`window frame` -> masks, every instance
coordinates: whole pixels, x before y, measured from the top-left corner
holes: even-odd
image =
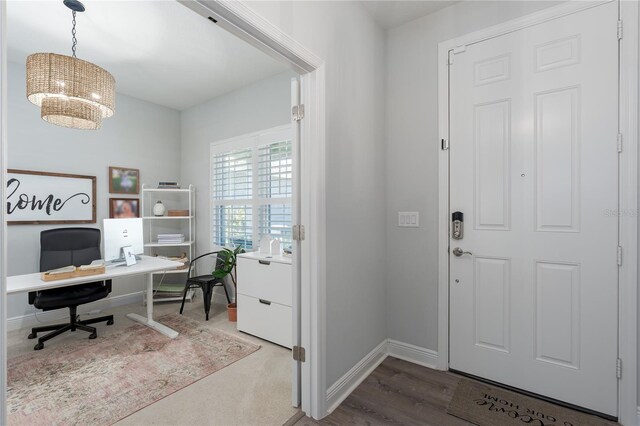
[[[293,191],[290,197],[277,197],[271,198],[259,197],[259,147],[287,140],[293,144],[293,129],[291,124],[287,124],[210,143],[209,164],[209,240],[210,252],[222,248],[215,241],[215,234],[214,211],[218,206],[250,205],[252,209],[252,251],[258,248],[260,235],[259,210],[262,205],[287,204],[293,209]],[[226,152],[243,150],[244,149],[252,149],[252,197],[239,199],[221,200],[214,198],[215,187],[213,181],[215,174],[215,167],[214,156]]]

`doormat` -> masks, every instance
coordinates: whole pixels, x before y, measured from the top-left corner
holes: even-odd
[[[171,339],[143,325],[134,325],[113,334],[92,340],[84,339],[80,342],[73,340],[67,345],[50,347],[10,359],[8,365],[7,419],[9,425],[109,425],[257,351],[260,346],[214,328],[209,328],[198,322],[180,315],[171,314],[160,317],[158,321],[179,332],[179,337]],[[224,393],[224,389],[212,389],[212,398],[216,391]]]
[[[532,426],[599,426],[618,425],[616,423],[591,415],[560,406],[534,398],[486,384],[465,379],[461,379],[456,389],[453,397],[447,409],[447,413],[481,426],[521,426],[525,424]]]

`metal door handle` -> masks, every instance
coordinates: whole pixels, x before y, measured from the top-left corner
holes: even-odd
[[[452,253],[457,257],[459,257],[466,254],[471,255],[473,255],[474,254],[468,251],[463,251],[461,248],[457,247],[453,249]]]

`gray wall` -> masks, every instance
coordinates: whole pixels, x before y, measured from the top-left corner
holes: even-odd
[[[558,4],[557,2],[489,2],[475,1],[458,3],[440,11],[388,31],[387,44],[386,176],[387,206],[387,279],[389,283],[386,306],[389,338],[437,351],[438,347],[438,155],[438,82],[437,51],[438,43]],[[418,211],[420,215],[420,228],[397,228],[397,211]]]
[[[296,75],[292,72],[285,72],[213,99],[203,104],[181,111],[181,173],[180,182],[185,185],[194,184],[196,189],[196,251],[199,255],[210,250],[210,208],[209,204],[210,182],[210,143],[290,123],[290,80]]]
[[[288,2],[251,1],[246,4],[326,61],[326,163],[326,248],[326,303],[327,332],[326,353],[326,386],[333,384],[368,353],[386,338],[385,224],[384,98],[385,72],[384,33],[359,2]]]
[[[101,227],[102,218],[108,218],[109,211],[108,166],[115,166],[139,168],[142,183],[155,183],[159,180],[170,180],[179,178],[180,158],[180,116],[178,111],[163,107],[119,94],[116,98],[116,114],[111,118],[105,120],[101,129],[97,131],[82,131],[54,126],[43,121],[38,108],[27,101],[25,94],[25,74],[24,65],[9,63],[8,68],[8,168],[90,175],[97,176],[97,223],[85,226]],[[8,275],[31,273],[39,271],[39,235],[42,230],[57,227],[77,225],[9,225],[8,230]],[[8,297],[8,318],[32,314],[36,310],[27,304],[26,293]],[[114,280],[112,296],[141,291],[144,285],[143,277]]]

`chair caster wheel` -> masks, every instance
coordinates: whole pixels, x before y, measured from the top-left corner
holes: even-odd
[[[32,332],[32,334],[31,332],[28,336],[28,339],[33,339],[37,337],[37,334]]]
[[[96,339],[97,335],[96,333],[93,333],[89,335],[89,339]]]
[[[114,323],[114,321],[112,320],[108,320],[110,321],[107,321],[106,325],[113,325]]]
[[[34,350],[40,350],[44,348],[44,344],[40,342],[34,346]]]

